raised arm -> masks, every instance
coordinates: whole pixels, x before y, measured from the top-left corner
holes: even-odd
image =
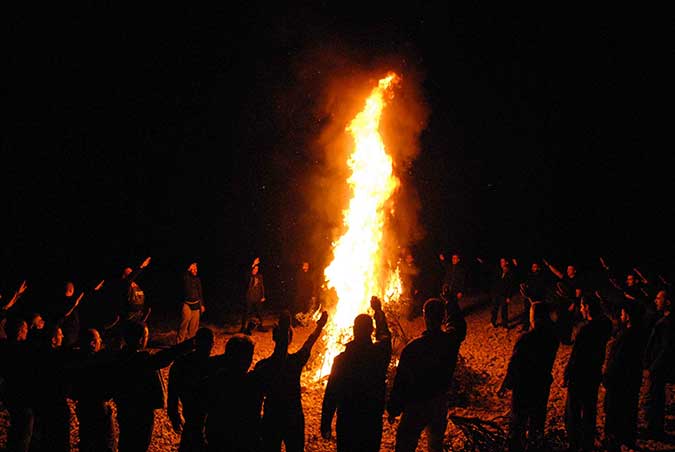
[[[545,259],[542,259],[542,261],[547,268],[559,279],[563,279],[564,276],[563,273],[556,268]]]
[[[12,308],[24,292],[26,291],[27,287],[26,280],[23,280],[19,287],[10,300],[6,305],[1,308],[6,311]]]
[[[311,351],[313,346],[318,339],[325,325],[326,325],[328,316],[327,311],[323,310],[321,315],[314,330],[308,337],[302,347],[303,351],[307,352]]]

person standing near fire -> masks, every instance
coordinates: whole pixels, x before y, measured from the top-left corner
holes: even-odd
[[[301,325],[305,326],[307,317],[313,313],[316,308],[317,292],[317,286],[314,272],[310,269],[310,265],[308,261],[304,261],[296,275],[296,286],[295,299],[293,309],[292,326],[295,327]]]
[[[251,327],[249,321],[251,315],[255,315],[259,323],[257,328],[264,332],[262,313],[262,303],[266,302],[263,276],[260,271],[260,258],[256,257],[252,263],[245,295],[245,304],[241,321],[241,327],[240,332],[249,335],[251,334]]]
[[[194,336],[199,328],[200,316],[205,310],[203,298],[201,279],[198,274],[198,266],[197,262],[191,262],[183,276],[183,286],[184,296],[181,311],[181,316],[177,334],[176,342],[178,343]]]

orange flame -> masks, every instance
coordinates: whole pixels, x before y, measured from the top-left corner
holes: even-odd
[[[335,289],[338,299],[334,313],[330,317],[331,321],[326,327],[324,338],[326,346],[323,364],[319,370],[318,378],[328,374],[335,356],[342,351],[344,343],[351,339],[353,320],[357,315],[368,311],[371,296],[377,296],[385,302],[398,298],[401,292],[401,282],[397,270],[387,263],[382,251],[386,238],[384,232],[386,205],[400,184],[398,178],[394,175],[392,158],[386,151],[379,129],[381,115],[386,103],[385,97],[400,80],[399,76],[390,72],[385,78],[381,79],[366,100],[364,108],[352,120],[346,129],[354,138],[354,148],[347,162],[352,174],[347,181],[351,189],[352,196],[348,207],[343,213],[343,221],[346,231],[333,245],[333,260],[324,270],[326,286]]]

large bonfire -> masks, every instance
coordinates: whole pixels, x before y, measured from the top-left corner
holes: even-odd
[[[345,131],[352,135],[354,147],[347,161],[351,174],[347,181],[351,191],[351,198],[343,216],[344,234],[333,245],[333,259],[323,272],[327,288],[335,290],[337,300],[324,336],[325,350],[322,364],[318,372],[318,378],[328,374],[335,356],[342,351],[344,345],[351,337],[351,327],[355,316],[368,311],[371,297],[377,295],[385,304],[398,298],[402,290],[396,263],[389,260],[383,251],[393,238],[386,236],[385,226],[388,210],[391,206],[392,196],[400,185],[399,179],[394,174],[392,157],[388,154],[379,129],[381,116],[388,100],[393,98],[393,89],[401,80],[396,73],[388,73],[371,91],[362,110],[348,124]]]

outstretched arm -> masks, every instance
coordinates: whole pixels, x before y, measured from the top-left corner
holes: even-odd
[[[542,261],[546,266],[557,278],[562,279],[564,278],[563,273],[556,268],[545,259],[542,259]]]
[[[26,280],[23,280],[19,287],[10,300],[6,305],[1,308],[4,310],[8,310],[14,306],[14,305],[25,291],[26,291],[27,287]]]
[[[305,342],[302,347],[303,351],[309,352],[312,348],[315,343],[318,339],[325,325],[326,325],[328,316],[327,311],[323,311],[317,323],[315,330],[310,334]]]

